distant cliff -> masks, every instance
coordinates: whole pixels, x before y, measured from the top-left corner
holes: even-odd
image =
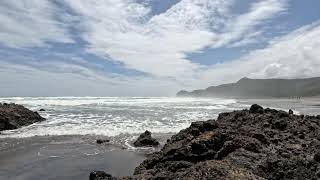
[[[206,88],[208,89],[195,90],[191,92],[185,91],[184,90],[177,93],[177,96],[182,97],[219,97],[242,98],[261,98],[294,97],[301,97],[320,96],[320,77],[315,78],[299,79],[255,79],[243,78],[235,83],[225,84],[217,86],[213,86]]]

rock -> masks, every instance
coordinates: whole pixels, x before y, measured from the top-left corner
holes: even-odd
[[[290,109],[289,112],[290,115],[294,114],[293,110]]]
[[[286,129],[287,125],[287,121],[286,121],[282,119],[278,120],[276,120],[273,125],[272,127],[276,129],[282,130],[282,131]]]
[[[123,180],[132,179],[142,179],[146,180],[161,179],[166,179],[170,180],[179,179],[241,179],[262,179],[319,179],[320,175],[320,155],[319,151],[320,145],[320,120],[315,116],[308,116],[302,120],[300,116],[273,109],[264,109],[258,105],[254,105],[248,110],[237,111],[220,114],[217,120],[195,122],[189,127],[183,130],[171,137],[160,151],[150,155],[135,170],[133,176],[118,178]],[[151,133],[147,132],[142,135],[142,139],[146,137],[151,138]]]
[[[320,153],[316,153],[314,156],[314,160],[319,163],[320,163]]]
[[[159,143],[156,139],[152,138],[151,133],[152,132],[146,131],[143,133],[142,133],[134,143],[135,148],[136,147],[151,146],[158,146],[159,144]]]
[[[261,143],[268,144],[269,143],[264,133],[255,133],[255,135],[254,133],[252,137],[258,139]]]
[[[47,111],[45,109],[41,109],[38,111],[43,111],[41,112]]]
[[[111,175],[106,173],[103,171],[94,171],[92,172],[91,172],[89,176],[89,180],[112,180],[114,179]]]
[[[283,111],[279,111],[278,114],[279,118],[289,117],[289,114],[287,112]]]
[[[97,139],[96,142],[97,144],[101,144],[105,143],[110,142],[110,140],[104,139]]]
[[[29,125],[36,122],[44,121],[46,119],[42,117],[36,112],[34,112],[28,109],[21,105],[14,104],[0,103],[0,131],[5,130],[10,130],[19,128],[23,126]]]
[[[250,113],[263,113],[263,107],[260,106],[256,104],[255,104],[251,106],[250,109]]]

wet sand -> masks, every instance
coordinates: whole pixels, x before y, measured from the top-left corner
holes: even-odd
[[[123,149],[124,148],[108,144],[97,145],[95,142],[95,137],[75,136],[50,136],[46,137],[38,137],[18,139],[0,139],[0,179],[13,180],[68,180],[72,179],[83,180],[87,180],[90,172],[96,170],[103,170],[117,176],[124,176],[132,174],[135,167],[141,163],[145,158],[145,152],[141,152]]]

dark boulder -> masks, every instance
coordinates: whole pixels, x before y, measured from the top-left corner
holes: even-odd
[[[96,142],[97,144],[101,144],[106,143],[111,141],[107,139],[97,139]]]
[[[23,126],[29,125],[36,122],[44,121],[46,119],[42,117],[36,112],[34,112],[28,109],[21,105],[13,104],[6,104],[8,103],[1,104],[0,102],[0,131],[5,130],[10,130],[19,128]]]
[[[103,171],[95,171],[91,172],[89,176],[89,180],[113,180],[116,178],[114,178],[109,174],[108,174]]]
[[[250,109],[250,113],[263,113],[263,107],[260,106],[256,104],[255,104],[251,106]]]
[[[289,112],[290,115],[294,114],[293,110],[290,109]]]
[[[159,144],[159,142],[154,138],[152,138],[151,133],[152,132],[146,131],[143,133],[142,133],[134,143],[135,148],[136,147],[151,146],[158,146]]]
[[[39,111],[43,112],[47,110],[44,109],[40,109]]]
[[[320,152],[316,153],[314,156],[314,160],[319,163],[320,163]]]

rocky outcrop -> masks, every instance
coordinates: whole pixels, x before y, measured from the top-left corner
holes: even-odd
[[[135,170],[134,175],[119,179],[222,179],[241,179],[245,180],[250,179],[320,179],[320,116],[302,116],[283,111],[272,109],[265,109],[258,105],[254,105],[248,110],[237,111],[220,114],[217,120],[211,120],[203,122],[193,122],[190,127],[181,131],[170,139],[159,152],[153,154],[138,166]]]
[[[152,138],[151,133],[152,132],[146,131],[143,133],[142,133],[134,143],[135,148],[136,147],[151,146],[158,146],[159,144],[159,142],[154,138]]]
[[[28,109],[21,105],[14,104],[0,103],[0,131],[5,130],[10,130],[19,128],[23,126],[29,125],[33,123],[45,120],[44,118],[40,116],[37,112],[34,112]]]

